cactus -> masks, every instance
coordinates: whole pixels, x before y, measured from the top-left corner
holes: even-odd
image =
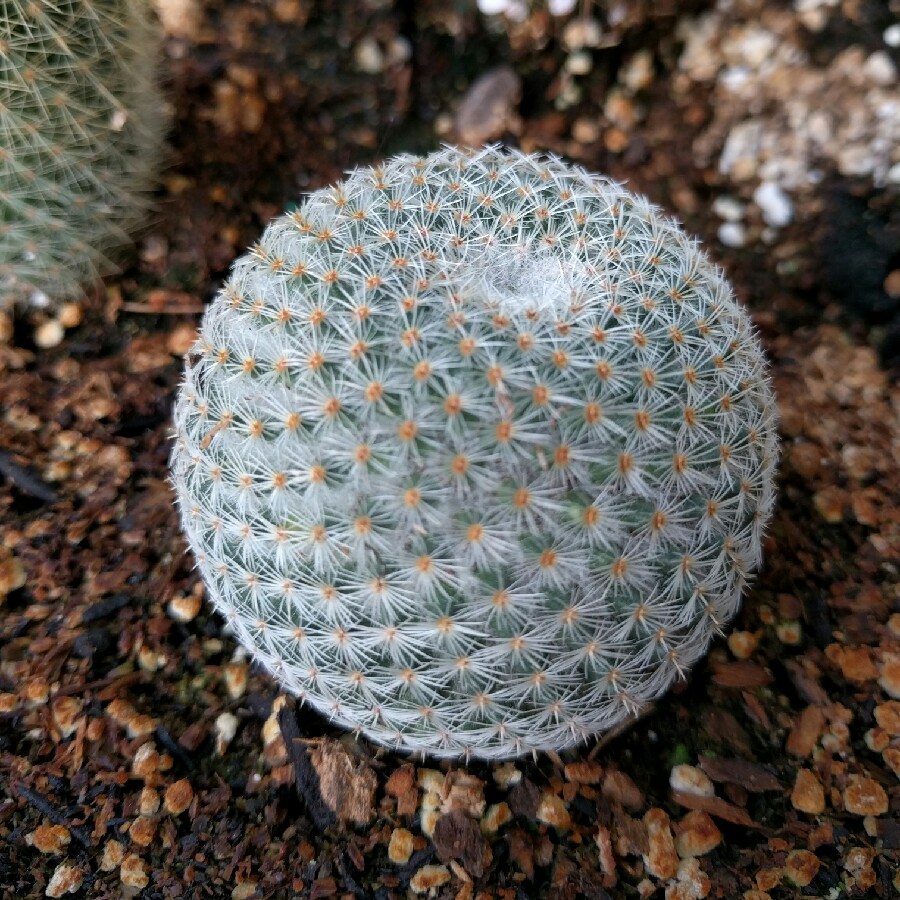
[[[45,306],[81,295],[83,285],[114,270],[114,253],[128,242],[128,232],[143,219],[162,144],[163,107],[155,82],[157,35],[147,0],[59,0],[53,3],[8,0],[0,13],[0,131],[4,140],[0,155],[0,308],[17,303]]]
[[[712,636],[736,613],[746,581],[761,560],[761,538],[774,502],[775,408],[762,351],[727,282],[684,232],[638,195],[559,160],[490,148],[475,152],[446,148],[425,158],[401,156],[310,195],[299,208],[271,223],[258,245],[237,261],[228,283],[207,313],[176,404],[172,471],[184,528],[212,599],[242,642],[287,688],[335,721],[390,747],[440,756],[499,758],[568,746],[617,725],[660,695],[704,653]]]

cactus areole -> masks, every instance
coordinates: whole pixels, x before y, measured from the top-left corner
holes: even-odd
[[[760,563],[762,536],[774,502],[775,406],[760,345],[725,279],[690,238],[644,199],[560,160],[491,147],[477,152],[445,148],[427,157],[399,156],[310,195],[296,210],[271,223],[257,246],[237,261],[228,283],[206,314],[177,402],[172,467],[184,528],[211,597],[243,645],[290,691],[336,722],[393,748],[436,756],[500,758],[569,746],[624,722],[661,694],[705,653],[712,636],[736,614],[745,583]]]

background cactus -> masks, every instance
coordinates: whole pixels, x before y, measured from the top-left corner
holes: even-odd
[[[147,207],[146,190],[151,186],[162,142],[163,109],[155,81],[157,40],[150,9],[145,0],[62,0],[52,3],[11,0],[2,4],[0,19],[0,132],[4,136],[0,153],[0,308],[22,301],[38,306],[78,296],[84,284],[113,270],[112,255],[128,241],[128,232],[142,219]]]
[[[423,159],[403,155],[311,195],[297,210],[270,225],[258,246],[237,262],[229,282],[206,315],[177,404],[173,474],[184,526],[211,596],[245,646],[290,690],[336,721],[390,746],[442,756],[506,757],[541,749],[560,749],[615,725],[656,697],[704,653],[713,633],[735,614],[746,579],[760,563],[761,537],[774,501],[775,408],[762,352],[727,283],[692,241],[643,199],[559,160],[490,148],[475,154],[448,148]]]

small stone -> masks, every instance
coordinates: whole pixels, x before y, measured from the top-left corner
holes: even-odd
[[[418,786],[427,794],[439,794],[443,792],[445,778],[444,773],[433,769],[419,768],[418,773]]]
[[[153,819],[145,816],[138,816],[132,823],[128,833],[131,841],[139,846],[144,847],[148,846],[152,842],[156,829],[156,824]]]
[[[737,659],[748,659],[754,652],[758,644],[758,638],[753,632],[745,631],[737,631],[731,633],[728,638],[728,648]]]
[[[238,884],[232,889],[231,896],[231,900],[250,900],[256,896],[257,892],[257,883],[254,881],[245,881]]]
[[[505,789],[509,789],[522,781],[522,772],[511,762],[506,762],[496,767],[491,774],[493,778],[500,788]]]
[[[844,806],[847,812],[855,815],[868,816],[866,815],[880,816],[888,811],[888,797],[882,786],[871,778],[858,776],[851,776],[850,781],[843,794]]]
[[[791,802],[794,808],[811,815],[819,815],[825,811],[825,797],[824,788],[816,774],[808,769],[802,768],[798,770],[791,796]]]
[[[35,330],[33,338],[35,345],[41,349],[49,349],[58,346],[62,341],[64,337],[64,329],[62,324],[56,319],[50,319],[40,324]]]
[[[81,306],[76,303],[66,303],[61,306],[58,317],[61,325],[66,329],[77,327],[81,322],[83,318],[83,311]]]
[[[586,117],[580,117],[573,122],[572,131],[572,136],[578,143],[586,145],[592,144],[598,141],[601,136],[601,130],[599,124],[595,119]]]
[[[753,199],[762,212],[763,219],[768,226],[775,228],[780,228],[790,223],[793,217],[793,206],[790,199],[780,186],[773,182],[763,182],[754,190]]]
[[[604,114],[609,122],[627,132],[634,128],[638,120],[638,110],[635,102],[621,90],[613,89],[608,94],[604,106]]]
[[[40,852],[46,854],[55,854],[63,852],[70,842],[71,836],[67,828],[60,825],[41,825],[25,836],[26,842]]]
[[[563,46],[570,51],[576,51],[586,47],[597,47],[602,41],[602,27],[596,19],[580,16],[570,21],[563,30],[562,39]]]
[[[247,667],[246,663],[229,663],[222,671],[222,675],[225,680],[225,689],[232,700],[240,700],[247,688]]]
[[[27,708],[32,709],[45,706],[48,702],[50,689],[48,684],[43,678],[38,677],[28,680],[25,686],[25,702]]]
[[[482,833],[486,835],[495,835],[503,825],[512,820],[513,816],[511,810],[506,802],[499,802],[501,803],[491,804],[486,810],[480,825]]]
[[[564,64],[565,70],[572,75],[577,77],[586,75],[593,69],[593,59],[590,53],[582,50],[574,52],[567,57]]]
[[[58,898],[67,893],[74,893],[80,889],[83,881],[83,874],[80,868],[68,863],[60,863],[55,869],[45,890],[45,897]]]
[[[172,355],[178,357],[182,357],[190,350],[197,338],[197,332],[195,326],[187,324],[182,324],[177,326],[169,333],[166,343],[166,349]]]
[[[742,223],[736,222],[724,222],[719,227],[717,231],[718,240],[725,246],[733,248],[739,248],[745,246],[747,238],[746,228]]]
[[[233,714],[229,712],[223,712],[216,718],[215,725],[215,733],[216,753],[221,756],[225,753],[232,740],[234,739],[239,723],[238,718]]]
[[[746,208],[744,204],[733,197],[726,195],[721,195],[714,200],[711,207],[713,213],[719,218],[726,222],[740,222],[744,217]]]
[[[150,673],[156,672],[165,665],[167,658],[165,654],[146,645],[143,645],[138,652],[138,663],[140,668],[144,671]]]
[[[891,736],[900,736],[900,701],[896,700],[890,700],[875,707],[874,714],[876,722]]]
[[[792,850],[787,856],[783,871],[784,878],[796,887],[804,887],[809,885],[820,869],[820,863],[816,855],[807,850]]]
[[[388,856],[391,862],[398,865],[403,865],[407,863],[411,856],[414,850],[414,836],[409,830],[399,827],[394,829],[391,836],[388,847]]]
[[[545,793],[542,798],[537,810],[536,816],[537,820],[563,830],[568,829],[571,825],[571,818],[566,805],[562,798],[553,794]]]
[[[472,818],[479,819],[484,813],[486,806],[486,802],[484,798],[484,783],[478,778],[460,769],[449,771],[444,781],[442,792],[441,812],[445,813],[459,809]]]
[[[698,859],[689,857],[680,861],[676,874],[676,882],[667,884],[665,892],[665,900],[702,900],[708,896],[711,888],[711,883],[709,878],[701,868]]]
[[[868,647],[862,646],[843,647],[839,657],[839,666],[844,677],[851,681],[862,682],[873,680],[878,676],[878,671],[873,661]]]
[[[784,620],[777,623],[775,629],[776,637],[784,644],[788,646],[797,646],[802,640],[802,626],[800,622],[796,620]]]
[[[120,866],[124,855],[124,846],[119,840],[111,839],[105,844],[103,853],[99,864],[100,870],[108,872],[113,871]]]
[[[202,603],[201,597],[193,594],[188,596],[176,596],[169,603],[167,607],[168,615],[176,621],[186,623],[191,621],[196,617],[200,610]]]
[[[687,764],[676,765],[671,771],[669,781],[670,787],[674,790],[702,797],[712,797],[715,793],[713,784],[709,777],[698,768]]]
[[[137,714],[126,722],[126,732],[131,739],[153,734],[158,726],[156,721],[152,716],[144,714]]]
[[[692,810],[679,822],[678,833],[675,838],[675,849],[681,858],[701,856],[711,851],[721,843],[722,835],[712,819],[706,812],[699,810]]]
[[[866,730],[863,736],[864,742],[869,750],[880,753],[890,745],[890,738],[886,731],[879,726]]]
[[[898,75],[897,69],[886,51],[878,50],[869,55],[863,66],[863,71],[870,80],[881,86],[890,86],[896,83]]]
[[[618,81],[631,92],[635,93],[648,87],[654,82],[654,70],[652,54],[647,50],[640,50],[627,60],[620,68],[618,74]]]
[[[878,683],[885,691],[888,695],[896,700],[900,700],[900,655],[891,655],[884,658],[879,667],[879,674]]]
[[[578,0],[548,0],[548,10],[552,16],[564,16],[568,15],[574,10]]]
[[[158,812],[160,805],[160,798],[158,792],[153,788],[149,786],[145,786],[141,792],[139,802],[139,811],[142,816],[153,816]]]
[[[900,297],[900,268],[891,271],[885,278],[883,284],[883,288],[886,294],[893,299]]]
[[[164,805],[167,812],[175,816],[179,815],[188,809],[193,799],[194,795],[193,789],[188,779],[184,778],[177,781],[171,785],[166,789],[164,800]]]
[[[889,747],[882,751],[882,757],[885,763],[897,777],[900,780],[900,748],[893,748]]]
[[[145,864],[135,853],[129,853],[122,861],[120,867],[120,880],[127,886],[142,889],[148,885],[149,879],[146,870]]]
[[[425,865],[415,873],[410,881],[410,889],[417,894],[425,893],[446,883],[450,880],[450,872],[446,865]]]
[[[376,40],[370,36],[365,36],[358,42],[354,50],[354,61],[358,70],[367,74],[378,74],[384,69],[384,55]]]
[[[20,562],[7,548],[0,546],[0,604],[6,596],[24,585],[26,581],[26,573]]]
[[[676,874],[679,861],[671,831],[669,818],[663,809],[655,807],[648,810],[643,819],[647,827],[649,846],[648,852],[642,856],[650,874],[659,879],[666,879],[673,878]]]

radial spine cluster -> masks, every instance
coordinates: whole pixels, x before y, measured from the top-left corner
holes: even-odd
[[[643,198],[560,160],[491,148],[476,152],[446,148],[425,158],[401,155],[309,196],[299,208],[271,223],[259,244],[237,262],[227,284],[207,313],[176,405],[173,474],[184,526],[211,597],[242,643],[291,691],[337,722],[391,747],[438,756],[500,758],[573,745],[636,714],[704,654],[713,634],[735,615],[747,579],[760,564],[761,539],[774,502],[775,406],[760,345],[728,284],[691,239]]]
[[[113,256],[129,239],[128,232],[141,221],[147,207],[147,191],[152,185],[163,139],[163,105],[155,83],[157,39],[151,11],[146,0],[58,0],[54,3],[10,0],[0,4],[0,309],[18,302],[42,307],[81,295],[83,285],[114,270]]]

